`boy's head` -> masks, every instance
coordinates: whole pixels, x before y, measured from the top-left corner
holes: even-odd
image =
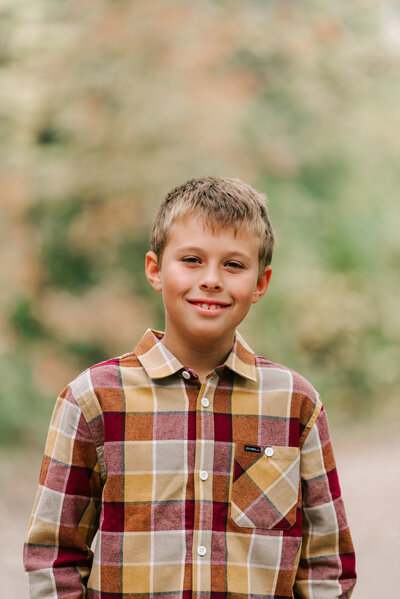
[[[237,179],[208,177],[190,181],[169,193],[159,208],[155,218],[151,238],[152,250],[147,252],[145,270],[147,278],[153,289],[162,293],[165,312],[165,331],[163,342],[176,357],[199,372],[199,355],[203,356],[202,360],[205,371],[221,363],[232,346],[237,326],[243,321],[251,306],[262,298],[268,288],[271,275],[271,260],[274,236],[263,197],[250,187]]]
[[[177,187],[169,193],[159,207],[154,220],[151,235],[151,249],[157,255],[160,265],[172,225],[187,215],[192,215],[212,230],[232,228],[236,232],[245,230],[259,239],[259,277],[271,262],[275,238],[265,202],[265,197],[248,185],[238,179],[218,177],[204,177],[190,180],[184,184]]]

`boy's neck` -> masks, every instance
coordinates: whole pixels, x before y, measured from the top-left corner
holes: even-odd
[[[231,339],[216,340],[200,342],[199,344],[189,347],[180,339],[168,334],[168,329],[162,339],[163,344],[184,366],[189,368],[194,371],[202,382],[207,374],[212,371],[218,366],[223,364],[232,349],[234,341],[234,333]]]

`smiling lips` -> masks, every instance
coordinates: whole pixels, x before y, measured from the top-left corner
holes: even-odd
[[[229,306],[229,304],[224,302],[221,302],[213,300],[204,300],[198,299],[200,300],[194,299],[196,300],[188,300],[189,303],[203,310],[210,311],[215,311],[223,309]]]

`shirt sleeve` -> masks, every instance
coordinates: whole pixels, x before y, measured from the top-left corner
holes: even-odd
[[[93,554],[90,547],[97,529],[99,508],[102,489],[99,464],[95,445],[87,422],[74,398],[70,387],[66,387],[57,399],[49,429],[41,471],[38,489],[33,508],[24,549],[24,566],[27,573],[30,599],[83,599],[86,595],[86,583],[90,573]]]
[[[303,530],[301,551],[294,589],[294,597],[301,599],[323,598],[328,599],[347,599],[351,596],[356,580],[354,550],[342,499],[334,457],[330,440],[326,413],[322,407],[305,441],[301,451],[301,465],[303,516]]]

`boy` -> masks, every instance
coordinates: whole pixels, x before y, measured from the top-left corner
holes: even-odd
[[[298,374],[254,354],[236,330],[252,305],[260,300],[269,286],[274,236],[262,195],[237,179],[209,177],[190,181],[172,191],[160,206],[153,225],[150,251],[146,254],[146,275],[153,288],[162,293],[165,309],[165,333],[147,330],[133,352],[87,369],[62,391],[55,407],[25,549],[25,560],[31,599],[69,598],[113,599],[146,597],[216,599],[227,597],[334,599],[350,597],[355,582],[354,553],[344,511],[324,411],[313,387]]]

